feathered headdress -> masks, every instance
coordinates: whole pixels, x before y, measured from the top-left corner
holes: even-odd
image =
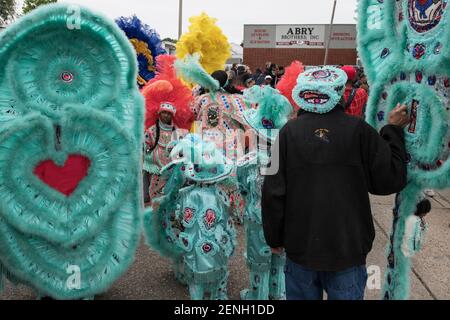
[[[179,128],[190,130],[192,124],[194,120],[194,115],[189,105],[193,102],[193,98],[191,90],[176,76],[176,72],[174,67],[175,57],[167,55],[162,55],[157,57],[157,70],[156,77],[145,86],[142,91],[146,101],[146,119],[145,128],[147,129],[155,124],[159,116],[159,112],[162,110],[170,111],[169,108],[174,108],[173,112],[174,116],[174,124]]]
[[[153,29],[135,16],[130,17],[121,17],[116,20],[116,22],[120,28],[124,31],[135,49],[139,66],[139,72],[137,82],[139,87],[142,88],[147,82],[155,77],[156,61],[156,57],[160,55],[166,54],[166,50],[163,47],[159,34]]]
[[[269,86],[259,87],[261,86],[255,86],[244,91],[244,99],[253,104],[258,104],[258,109],[250,109],[244,112],[244,119],[250,127],[257,131],[259,135],[266,139],[267,141],[272,142],[276,139],[277,133],[287,122],[293,110],[291,105],[287,98],[282,95],[279,91]]]
[[[347,80],[348,79],[346,73],[341,69],[330,66],[324,66],[311,69],[303,73],[298,77],[297,84],[292,93],[292,97],[295,101],[303,110],[314,113],[327,113],[334,109],[340,101],[344,93]]]
[[[210,17],[205,13],[203,13],[199,16],[191,17],[190,20],[189,32],[182,35],[176,46],[177,58],[183,59],[188,55],[193,55],[198,52],[200,59],[200,63],[209,75],[210,74],[217,70],[221,70],[224,69],[227,59],[229,59],[231,55],[231,47],[227,38],[216,24],[216,19]]]
[[[290,66],[286,68],[285,74],[280,81],[277,86],[277,88],[281,93],[283,95],[289,100],[291,104],[294,108],[296,113],[300,108],[295,101],[292,96],[293,91],[297,83],[298,78],[300,74],[304,72],[304,68],[303,64],[299,61],[294,61]]]
[[[200,135],[194,134],[189,134],[174,147],[171,153],[171,158],[175,160],[164,168],[163,167],[162,172],[174,165],[181,163],[185,164],[185,168],[178,168],[187,180],[206,183],[217,182],[221,181],[228,177],[233,172],[233,165],[228,163],[221,149],[217,147],[215,143],[204,139]],[[182,153],[183,157],[177,157]]]

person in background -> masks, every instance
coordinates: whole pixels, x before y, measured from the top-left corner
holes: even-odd
[[[272,63],[270,62],[266,62],[265,67],[265,75],[270,75],[271,71],[271,69]]]
[[[238,90],[232,83],[234,82],[230,80],[230,74],[222,70],[217,70],[219,71],[216,71],[211,74],[212,78],[213,78],[218,81],[221,88],[228,93],[233,94],[242,94],[242,91]]]
[[[279,79],[279,69],[278,65],[274,64],[271,65],[271,70],[269,75],[272,77],[272,81],[271,85],[274,89],[275,88],[277,83],[278,83]]]
[[[285,68],[283,66],[279,66],[278,71],[278,76],[280,79],[284,76],[285,72]]]
[[[272,86],[273,79],[272,76],[268,75],[265,77],[264,84],[262,85],[267,86]]]
[[[245,87],[244,89],[249,89],[255,85],[256,83],[254,79],[251,75],[247,73],[242,76],[242,81]]]
[[[233,74],[232,79],[235,79],[237,76],[237,69],[238,65],[237,63],[233,63],[231,69],[230,69],[232,76]]]
[[[235,72],[230,69],[230,70],[226,72],[228,76],[228,84],[233,85],[235,84],[236,80],[236,76]]]
[[[283,76],[285,72],[285,71],[284,67],[280,66],[276,66],[275,73],[275,77],[274,75],[272,85],[275,89],[276,87]]]
[[[242,92],[246,89],[245,82],[248,76],[251,77],[251,75],[249,75],[246,73],[242,74],[238,77],[234,84],[234,87],[238,90]]]
[[[240,65],[237,69],[237,78],[240,79],[238,78],[242,77],[242,75],[246,73],[246,66]]]
[[[279,70],[278,65],[276,64],[272,64],[270,68],[270,75],[274,76],[277,75],[277,74]]]
[[[354,85],[356,79],[357,73],[356,69],[352,66],[344,66],[341,68],[347,75],[348,79],[345,90],[344,95],[344,108],[346,113],[350,115],[355,116],[362,118],[364,117],[365,108],[368,100],[368,95],[366,91],[362,88],[356,88]]]
[[[368,95],[369,95],[369,86],[368,84],[366,75],[363,73],[360,78],[360,83],[359,87],[365,90]]]
[[[256,85],[260,86],[264,84],[265,76],[265,75],[260,68],[257,68],[255,73],[253,77],[256,83]]]
[[[355,82],[354,87],[356,88],[360,88],[364,89],[369,95],[369,86],[367,80],[367,78],[363,70],[360,69],[358,72],[358,80]]]
[[[161,169],[171,161],[170,152],[171,143],[175,143],[182,137],[181,130],[188,131],[191,127],[194,120],[194,114],[191,109],[193,101],[192,91],[177,78],[171,78],[162,73],[154,81],[150,82],[143,88],[142,93],[145,98],[146,104],[146,122],[143,169],[147,173],[144,173],[144,184],[148,187],[147,192],[150,195],[144,197],[146,206],[152,206],[155,199],[164,196],[164,188],[168,178],[161,176]],[[163,56],[159,59],[164,63],[165,70],[171,70],[168,68],[173,68],[171,57],[167,58]],[[170,80],[158,80],[164,76]]]

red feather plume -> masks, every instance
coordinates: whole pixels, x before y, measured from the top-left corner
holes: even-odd
[[[190,130],[194,119],[194,115],[190,107],[193,102],[193,96],[190,88],[183,84],[181,80],[177,78],[176,71],[174,67],[175,57],[168,55],[161,55],[157,57],[157,67],[156,77],[146,84],[142,90],[146,103],[146,113],[145,130],[156,124],[158,117],[158,113],[161,103],[168,102],[175,106],[177,111],[173,120],[176,127],[183,129]]]
[[[300,108],[297,104],[292,97],[292,93],[297,83],[297,80],[300,74],[304,72],[304,68],[303,64],[299,61],[294,61],[290,66],[286,68],[285,74],[280,81],[277,86],[277,88],[281,93],[283,95],[288,99],[295,110],[296,113]]]

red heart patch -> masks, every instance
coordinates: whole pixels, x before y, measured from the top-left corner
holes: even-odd
[[[75,191],[79,184],[87,175],[91,163],[90,159],[80,155],[70,155],[63,166],[61,167],[57,165],[51,160],[46,160],[38,164],[34,170],[34,174],[47,185],[65,195],[68,197]]]

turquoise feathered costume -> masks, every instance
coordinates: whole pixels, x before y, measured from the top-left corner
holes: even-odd
[[[30,285],[40,294],[59,299],[78,299],[93,296],[106,290],[131,264],[139,238],[141,205],[140,166],[143,125],[143,100],[135,85],[137,70],[134,52],[128,40],[114,22],[83,8],[61,4],[44,6],[23,17],[0,34],[0,161],[0,271],[13,280]]]
[[[201,135],[203,139],[214,142],[219,149],[222,150],[228,160],[235,162],[242,154],[245,147],[242,142],[238,137],[239,133],[245,130],[243,117],[243,113],[252,107],[246,102],[241,95],[231,94],[225,91],[226,83],[221,83],[209,74],[205,70],[200,63],[200,54],[193,55],[188,55],[182,60],[177,60],[175,66],[178,74],[188,82],[197,84],[209,92],[196,97],[193,108],[196,117],[195,128],[195,133]],[[244,202],[241,195],[237,189],[233,189],[237,182],[224,185],[223,189],[229,196],[233,210],[233,215],[238,222],[242,221],[244,206]],[[236,175],[234,171],[232,175],[236,181]]]
[[[247,264],[250,270],[250,287],[241,292],[242,299],[249,300],[266,300],[271,299],[280,300],[285,299],[285,285],[284,270],[286,259],[285,255],[272,254],[270,247],[266,243],[262,225],[261,208],[262,186],[264,178],[261,170],[268,166],[270,161],[270,144],[274,143],[279,131],[287,122],[293,110],[288,99],[281,95],[279,91],[268,86],[264,87],[255,86],[243,92],[245,99],[250,103],[258,105],[258,109],[247,110],[244,114],[245,121],[255,134],[255,139],[249,139],[254,142],[249,147],[250,152],[238,161],[237,170],[241,190],[244,195],[246,205],[245,209],[244,222],[246,234],[246,256]]]
[[[221,151],[217,149],[213,143],[203,141],[199,135],[188,135],[175,146],[171,154],[173,160],[167,167],[163,168],[162,173],[170,176],[165,187],[165,196],[158,198],[159,203],[153,205],[156,210],[151,209],[145,214],[145,227],[148,243],[162,254],[173,259],[175,264],[175,269],[180,280],[189,286],[191,298],[195,300],[201,300],[207,297],[214,300],[227,298],[228,259],[234,252],[236,236],[232,220],[229,213],[230,205],[228,196],[219,189],[220,184],[227,182],[232,171],[232,166],[228,165]]]
[[[383,299],[407,299],[409,295],[410,258],[406,256],[402,250],[404,240],[415,237],[404,233],[415,232],[415,228],[408,227],[407,221],[414,214],[423,190],[427,188],[446,188],[450,186],[450,133],[449,129],[450,117],[448,97],[450,93],[450,13],[447,0],[420,1],[414,0],[391,1],[359,0],[358,33],[358,48],[371,88],[371,94],[367,110],[367,121],[377,129],[386,125],[388,113],[399,103],[408,104],[411,123],[405,130],[407,149],[409,154],[408,173],[408,185],[404,191],[398,195],[394,212],[394,220],[391,241],[388,251],[388,267]]]

